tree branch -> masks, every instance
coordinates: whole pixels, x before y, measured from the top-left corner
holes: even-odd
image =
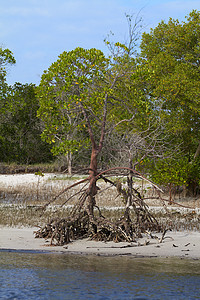
[[[98,148],[97,147],[94,136],[90,121],[87,113],[86,110],[81,102],[80,101],[80,105],[82,109],[82,111],[87,123],[88,131],[92,145],[92,148],[94,149]]]

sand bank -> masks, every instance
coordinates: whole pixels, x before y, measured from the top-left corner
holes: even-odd
[[[195,259],[200,259],[200,232],[167,232],[162,243],[159,243],[160,234],[156,234],[157,238],[152,239],[147,235],[140,239],[135,243],[131,243],[97,242],[86,239],[76,241],[64,246],[50,246],[49,240],[41,239],[36,239],[34,236],[34,232],[38,228],[20,228],[0,227],[0,250],[6,249],[13,250],[21,250],[44,251],[79,254],[111,255],[130,255],[136,257],[175,257]]]

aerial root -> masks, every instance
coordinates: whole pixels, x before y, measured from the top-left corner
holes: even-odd
[[[70,214],[70,216],[65,219],[54,219],[42,228],[35,232],[35,238],[41,238],[50,239],[50,245],[62,245],[67,244],[71,241],[84,238],[89,238],[96,241],[135,242],[137,238],[141,238],[143,233],[146,231],[161,231],[162,229],[155,218],[150,212],[148,206],[139,192],[132,186],[132,180],[128,187],[129,188],[124,188],[121,182],[112,180],[107,178],[103,175],[106,172],[102,172],[95,177],[84,179],[71,185],[65,189],[45,205],[42,209],[46,209],[46,206],[53,203],[58,197],[73,187],[87,182],[89,185],[87,189],[83,186],[78,193],[73,194],[73,196],[80,195]],[[102,179],[112,187],[113,186],[117,189],[118,195],[122,200],[125,205],[125,211],[121,218],[118,221],[112,222],[103,216],[100,209],[96,204],[95,198],[97,191],[96,180]],[[72,197],[71,195],[63,204],[67,203]],[[130,171],[135,171],[128,168],[124,168]],[[94,214],[94,208],[96,209]]]
[[[91,240],[100,241],[129,242],[135,242],[138,237],[139,239],[146,230],[154,230],[158,231],[160,229],[157,223],[147,219],[141,223],[131,221],[131,219],[126,217],[123,218],[116,223],[113,223],[102,216],[98,217],[90,216],[88,215],[87,211],[83,211],[72,218],[57,220],[59,219],[53,219],[46,225],[42,228],[35,232],[35,238],[41,238],[50,239],[50,245],[56,245],[61,246],[69,243],[74,240],[85,238],[90,238]]]

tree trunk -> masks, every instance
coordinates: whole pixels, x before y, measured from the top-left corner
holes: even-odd
[[[68,174],[71,175],[72,175],[72,154],[70,150],[67,155],[67,161],[68,167],[67,165],[68,169]]]
[[[90,166],[89,171],[89,179],[88,196],[88,205],[87,205],[89,216],[93,218],[94,216],[95,197],[95,196],[97,193],[96,179],[97,171],[97,160],[98,152],[94,147],[92,150]]]
[[[132,196],[133,180],[133,170],[132,172],[133,166],[133,159],[131,153],[129,153],[129,169],[130,167],[129,175],[127,179],[128,181],[128,200],[126,206],[129,207],[132,203]]]

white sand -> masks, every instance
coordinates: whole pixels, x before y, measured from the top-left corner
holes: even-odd
[[[5,187],[9,188],[10,187],[14,187],[32,185],[36,185],[38,182],[39,179],[40,183],[41,184],[45,183],[48,179],[53,178],[56,176],[55,174],[45,173],[44,177],[33,174],[0,174],[0,187]]]
[[[72,242],[64,246],[50,246],[49,240],[41,239],[36,239],[34,236],[34,232],[38,228],[20,228],[0,227],[0,249],[25,250],[31,250],[44,251],[80,254],[110,255],[130,255],[136,257],[178,257],[185,258],[200,259],[200,232],[167,232],[165,238],[161,244],[158,239],[154,239],[145,236],[136,243],[131,243],[97,242],[86,239]],[[157,234],[157,238],[161,237],[161,234]],[[145,246],[145,242],[149,242],[149,244]]]

